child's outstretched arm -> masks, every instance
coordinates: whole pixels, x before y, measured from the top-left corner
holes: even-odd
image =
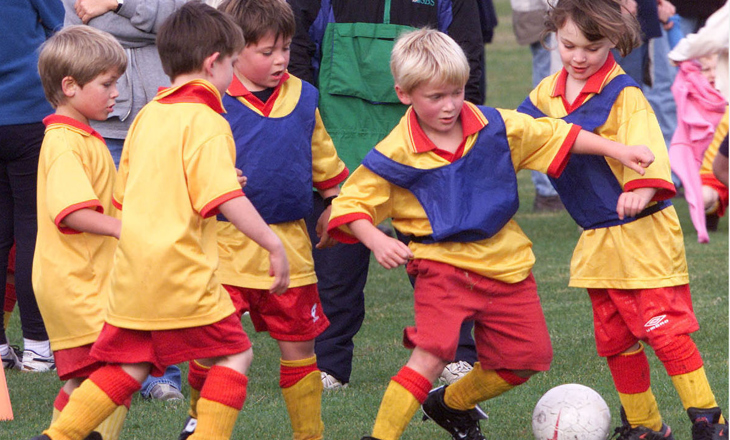
[[[65,226],[80,232],[90,233],[98,235],[110,236],[119,239],[121,228],[121,221],[118,219],[99,212],[92,208],[85,208],[74,211],[63,218],[62,223]]]
[[[387,269],[392,269],[407,263],[408,259],[413,258],[413,254],[407,245],[394,238],[387,236],[373,225],[370,221],[363,219],[359,219],[349,223],[349,227],[355,237],[359,240],[372,251],[378,263]]]
[[[641,175],[645,174],[644,169],[653,163],[654,159],[654,155],[648,147],[644,145],[627,146],[623,144],[607,139],[585,130],[581,130],[576,138],[574,143],[570,151],[576,154],[589,154],[606,156],[617,160],[627,167]]]
[[[268,226],[246,196],[231,199],[219,205],[218,209],[240,231],[270,253],[270,275],[274,276],[274,281],[269,289],[270,293],[280,294],[287,290],[289,283],[289,265],[283,244],[279,238]]]

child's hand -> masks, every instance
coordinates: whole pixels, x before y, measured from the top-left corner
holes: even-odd
[[[323,249],[331,247],[338,243],[337,241],[329,236],[327,229],[328,224],[332,209],[329,205],[321,214],[316,225],[316,233],[320,240],[316,245],[316,249]]]
[[[236,167],[237,179],[242,188],[246,186],[247,182],[247,177],[243,175],[243,171],[237,168]]]
[[[270,260],[270,264],[269,275],[275,278],[273,283],[270,287],[268,292],[275,294],[282,294],[287,290],[290,282],[289,275],[289,265],[283,245],[279,245],[274,252],[270,252],[269,258]]]
[[[652,164],[655,158],[654,155],[649,148],[644,145],[631,145],[633,146],[628,146],[615,156],[624,166],[631,169],[641,175],[645,175],[645,168]]]
[[[644,210],[653,197],[657,190],[653,188],[639,188],[632,191],[624,192],[619,196],[617,207],[617,212],[619,219],[623,220],[626,217],[634,217]]]
[[[369,246],[379,264],[387,269],[392,269],[407,263],[409,259],[413,258],[413,254],[407,245],[396,239],[388,236],[379,231],[379,234],[374,236],[370,246]]]
[[[81,19],[84,24],[88,24],[90,20],[107,12],[115,10],[118,6],[118,2],[114,0],[76,0],[74,7],[77,16]]]

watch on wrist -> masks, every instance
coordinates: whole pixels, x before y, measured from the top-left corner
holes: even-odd
[[[123,5],[123,0],[117,0],[117,6],[114,12],[117,13],[119,12]]]

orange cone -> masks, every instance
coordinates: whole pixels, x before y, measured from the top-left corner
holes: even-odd
[[[5,420],[13,420],[13,415],[9,393],[5,375],[4,373],[4,369],[0,366],[0,421]]]

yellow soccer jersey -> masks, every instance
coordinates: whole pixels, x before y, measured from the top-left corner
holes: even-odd
[[[714,160],[718,152],[720,145],[725,137],[728,135],[729,123],[729,111],[726,106],[726,110],[716,129],[715,134],[710,144],[705,152],[700,170],[701,175],[714,176],[712,169]]]
[[[269,276],[269,253],[239,231],[230,222],[218,222],[218,239],[220,262],[217,274],[222,283],[242,287],[257,289],[268,289],[273,281],[273,277]],[[278,235],[285,247],[290,267],[290,288],[317,283],[312,254],[312,247],[304,219],[270,225],[273,231]],[[326,131],[318,112],[315,108],[316,116],[315,128],[312,137],[312,170],[314,187],[320,189],[326,189],[339,184],[346,178],[348,172],[343,162],[338,157],[331,139]],[[236,77],[227,93],[236,98],[239,104],[245,106],[258,114],[273,118],[283,118],[290,114],[295,108],[300,98],[302,83],[298,78],[287,75],[267,103],[265,109],[258,105]],[[259,148],[267,148],[264,144]]]
[[[387,181],[361,165],[344,184],[340,195],[334,202],[329,228],[333,236],[342,241],[353,241],[346,224],[358,219],[366,219],[376,224],[391,217],[393,226],[406,235],[424,236],[433,233],[424,209],[412,193]],[[443,242],[432,244],[411,242],[409,246],[415,258],[438,261],[503,282],[514,283],[524,280],[529,274],[535,260],[531,248],[531,243],[514,220],[510,220],[499,232],[487,239],[471,242]],[[531,169],[558,176],[565,164],[579,127],[548,118],[535,119],[512,110],[499,110],[504,121],[514,170]],[[387,157],[403,164],[422,169],[432,169],[452,163],[430,141],[419,125],[413,109],[409,108],[399,124],[376,148]],[[473,104],[465,103],[460,116],[464,135],[463,156],[469,153],[481,131],[490,122]]]
[[[39,160],[37,191],[38,234],[33,263],[33,285],[39,308],[43,317],[53,352],[94,343],[103,325],[107,303],[108,283],[116,242],[115,238],[76,231],[65,226],[63,222],[66,216],[80,209],[90,208],[114,217],[118,214],[112,203],[112,193],[116,170],[111,156],[101,135],[88,126],[68,117],[52,115],[45,119],[46,129]]]
[[[574,287],[632,289],[664,287],[689,283],[681,227],[674,207],[670,206],[652,215],[622,225],[584,231],[576,245],[571,263],[571,277],[569,285]],[[620,93],[605,123],[594,131],[597,135],[628,145],[647,145],[655,155],[655,162],[647,169],[644,176],[624,167],[615,159],[605,158],[617,180],[625,191],[643,187],[657,188],[656,200],[662,200],[672,196],[675,192],[672,182],[667,149],[655,115],[650,105],[639,89],[630,86]],[[578,98],[571,104],[565,98],[565,87],[567,72],[563,70],[543,80],[530,94],[530,100],[547,116],[561,118],[600,92],[607,83],[616,76],[625,73],[610,55],[604,66],[589,79]]]
[[[235,149],[229,125],[219,113],[223,112],[220,95],[210,82],[195,80],[175,88],[163,90],[141,110],[130,128],[123,151],[114,193],[114,201],[122,211],[122,230],[113,268],[107,321],[117,327],[141,330],[158,330],[194,327],[214,323],[232,314],[234,308],[229,296],[215,275],[218,258],[215,214],[220,203],[243,195],[234,169]]]

